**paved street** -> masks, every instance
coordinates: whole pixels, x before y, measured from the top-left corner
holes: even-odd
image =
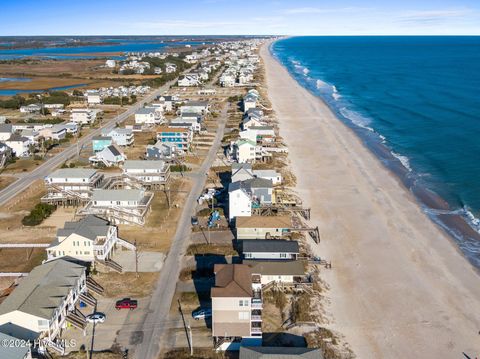
[[[4,189],[0,191],[0,205],[3,205],[32,184],[35,180],[43,178],[67,160],[75,156],[77,151],[77,143],[75,143],[56,155],[50,158],[30,172],[26,174]],[[85,145],[89,145],[93,137],[101,134],[102,129],[114,127],[116,123],[121,123],[134,113],[146,103],[151,102],[155,97],[160,95],[170,87],[176,80],[175,80],[164,85],[130,107],[123,113],[113,118],[87,135],[78,139],[78,147],[80,148]]]
[[[220,146],[224,134],[227,117],[227,112],[228,106],[226,106],[218,118],[219,124],[214,141],[208,153],[206,158],[194,179],[193,187],[187,198],[180,218],[177,225],[177,229],[173,240],[172,245],[162,269],[150,302],[149,313],[145,320],[136,332],[142,334],[142,341],[137,344],[132,350],[135,358],[140,359],[156,359],[162,347],[162,341],[165,337],[165,326],[160,324],[168,322],[168,317],[172,300],[175,292],[176,285],[182,264],[183,258],[191,231],[190,218],[194,213],[196,205],[196,201],[202,191],[206,181],[206,174],[216,158],[216,153]]]

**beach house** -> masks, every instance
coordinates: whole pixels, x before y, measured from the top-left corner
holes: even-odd
[[[92,110],[88,109],[72,109],[71,112],[71,122],[72,122],[83,125],[91,124],[91,123],[95,122],[97,115],[97,111]]]
[[[38,104],[29,104],[31,105],[21,106],[18,110],[22,113],[28,113],[30,114],[35,113],[39,113],[42,109],[43,108],[42,105]]]
[[[185,75],[181,78],[178,81],[178,86],[181,87],[188,87],[197,86],[201,85],[200,76],[199,78],[198,74],[191,73]]]
[[[62,168],[56,170],[44,178],[44,183],[47,191],[46,195],[41,198],[41,201],[45,203],[56,204],[80,204],[88,201],[94,189],[100,187],[105,176],[93,169],[73,168]]]
[[[107,129],[103,129],[102,132],[102,136],[109,137],[111,138],[114,143],[120,146],[129,146],[133,145],[134,141],[134,138],[133,129],[128,128],[120,128],[116,127],[118,128]]]
[[[242,128],[243,130],[247,130],[253,127],[259,127],[267,125],[265,124],[267,123],[260,118],[255,116],[250,116],[252,117],[245,117],[242,122]]]
[[[154,145],[147,145],[146,150],[146,160],[158,160],[171,161],[177,157],[177,148],[174,144],[170,143],[162,143],[161,141],[157,141]]]
[[[154,125],[160,123],[162,119],[161,118],[155,108],[151,107],[147,107],[149,108],[142,108],[136,111],[135,114],[135,124],[146,125]]]
[[[12,124],[0,124],[0,141],[5,141],[9,139],[13,133],[14,132]]]
[[[299,254],[299,246],[298,242],[293,240],[255,239],[244,239],[246,240],[241,240],[239,245],[242,258],[248,260],[296,260]]]
[[[198,114],[203,115],[207,114],[209,111],[209,102],[207,101],[189,101],[180,107],[180,110],[181,114],[186,113],[194,113]]]
[[[97,90],[87,90],[86,93],[87,101],[88,105],[94,105],[101,104],[102,102],[102,98],[100,92]]]
[[[102,150],[111,145],[112,145],[112,137],[108,136],[94,136],[92,139],[92,148],[94,153],[102,151]]]
[[[284,284],[306,283],[308,280],[305,271],[305,265],[304,261],[298,260],[288,260],[278,261],[272,260],[264,261],[256,260],[243,260],[241,264],[249,265],[251,268],[252,275],[256,275],[260,280],[260,284],[263,286],[273,283]]]
[[[150,208],[150,205],[154,194],[143,189],[94,189],[90,202],[78,213],[84,215],[91,214],[99,216],[106,219],[113,224],[132,224],[143,225],[145,222],[145,218]]]
[[[240,180],[239,182],[231,183],[230,182],[228,191],[229,203],[229,220],[231,221],[235,218],[239,216],[252,216],[252,201],[251,194],[241,184]]]
[[[159,104],[164,108],[162,109],[166,112],[170,112],[173,111],[175,102],[179,100],[178,99],[176,96],[171,96],[163,95],[165,96],[160,96],[157,100]]]
[[[231,221],[238,216],[250,216],[252,213],[251,209],[254,207],[259,207],[263,205],[267,205],[272,203],[274,199],[273,194],[273,186],[271,181],[269,180],[254,177],[246,180],[233,182],[229,184],[228,192],[229,194],[229,220]]]
[[[110,261],[118,245],[130,249],[135,249],[134,245],[118,237],[118,230],[116,226],[110,224],[107,220],[92,215],[88,215],[79,221],[69,222],[65,222],[64,227],[57,230],[56,238],[46,250],[48,261],[64,257],[68,257],[77,259],[83,262],[93,262],[98,261],[102,263]]]
[[[12,153],[17,157],[26,157],[30,156],[30,148],[31,142],[28,138],[16,133],[13,133],[8,140],[4,141],[4,142],[8,147],[12,149]]]
[[[190,129],[182,128],[173,128],[163,127],[158,130],[157,135],[157,140],[163,143],[167,143],[174,144],[177,148],[178,151],[183,152],[187,152],[190,148],[191,143],[193,139],[193,134]]]
[[[123,163],[127,159],[126,155],[122,152],[118,146],[113,144],[106,147],[89,158],[89,161],[94,165],[103,165],[107,167],[117,166]]]
[[[251,163],[232,163],[231,178],[231,182],[235,182],[242,181],[253,178],[262,178],[267,180],[271,180],[273,185],[277,185],[281,184],[283,179],[281,174],[274,170],[269,169],[261,170],[253,170]]]
[[[239,216],[235,218],[236,233],[236,237],[238,240],[245,239],[259,239],[282,238],[289,234],[293,227],[292,219],[290,215],[282,215],[280,216]]]
[[[245,113],[250,109],[254,108],[257,106],[257,102],[258,98],[255,96],[251,94],[247,94],[243,99],[243,105],[244,113]]]
[[[171,73],[175,73],[177,70],[177,66],[175,64],[171,63],[165,63],[165,71],[167,74]]]
[[[63,259],[57,259],[35,267],[26,278],[22,279],[19,284],[13,291],[0,305],[0,331],[10,328],[30,340],[42,339],[43,349],[47,346],[63,355],[65,351],[64,342],[57,340],[61,334],[67,327],[67,322],[83,330],[86,325],[85,319],[77,313],[76,305],[80,300],[91,303],[93,297],[88,294],[87,284],[86,267]]]
[[[255,284],[252,275],[251,267],[243,264],[214,264],[215,286],[211,289],[212,309],[212,334],[214,342],[214,346],[216,350],[239,350],[241,345],[261,345],[262,341],[261,317],[263,305],[260,286]]]
[[[230,154],[233,159],[239,163],[252,163],[256,162],[257,156],[257,143],[248,139],[241,139],[231,143],[230,148]]]
[[[170,178],[170,165],[162,160],[126,160],[122,167],[123,171],[123,175],[127,177],[132,178],[144,185],[153,186],[166,185]]]
[[[57,140],[57,141],[61,140],[65,138],[67,134],[67,129],[65,125],[60,124],[56,124],[52,126],[47,126],[39,130],[39,137],[43,137],[45,139]]]

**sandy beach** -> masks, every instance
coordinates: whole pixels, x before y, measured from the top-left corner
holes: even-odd
[[[458,251],[451,239],[424,214],[414,198],[343,123],[337,119],[323,102],[298,84],[280,64],[269,54],[268,45],[264,45],[260,52],[265,65],[268,94],[279,121],[280,133],[289,147],[292,170],[297,178],[297,190],[306,205],[312,208],[312,223],[319,226],[322,240],[320,244],[312,247],[316,254],[332,261],[333,269],[323,271],[322,276],[329,285],[327,311],[331,318],[327,327],[343,334],[357,358],[463,358],[463,352],[474,358],[480,354],[480,278],[477,272]]]

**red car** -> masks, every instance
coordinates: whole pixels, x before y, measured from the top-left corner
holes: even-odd
[[[133,300],[129,298],[124,298],[124,299],[117,301],[115,307],[117,310],[124,309],[128,309],[132,310],[137,308],[138,304],[137,300]]]

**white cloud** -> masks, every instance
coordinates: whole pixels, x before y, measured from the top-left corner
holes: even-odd
[[[326,13],[324,14],[335,13],[350,12],[367,10],[368,8],[355,7],[333,8],[327,8],[307,7],[301,7],[297,8],[292,8],[283,10],[283,13],[288,14],[319,14]]]
[[[434,22],[457,18],[461,18],[472,14],[474,12],[469,9],[447,9],[445,10],[438,10],[416,11],[408,11],[399,16],[398,20],[408,22]]]

